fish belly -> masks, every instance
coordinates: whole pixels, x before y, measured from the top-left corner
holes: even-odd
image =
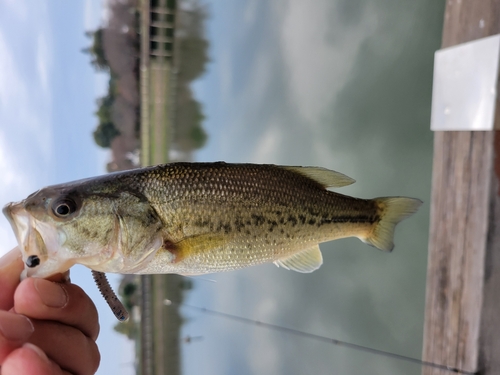
[[[340,213],[328,204],[304,207],[277,205],[266,202],[249,202],[225,200],[211,201],[180,204],[172,204],[164,211],[177,212],[167,219],[167,240],[163,248],[158,251],[153,259],[140,273],[166,273],[199,274],[233,270],[264,263],[273,262],[290,256],[323,242],[365,233],[371,224],[347,221],[344,213]]]

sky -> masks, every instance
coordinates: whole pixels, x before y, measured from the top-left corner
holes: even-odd
[[[104,172],[104,163],[107,153],[98,149],[92,140],[92,130],[95,126],[94,110],[96,97],[103,91],[103,77],[98,77],[91,68],[88,57],[80,51],[90,43],[83,33],[86,28],[95,26],[96,16],[100,14],[100,4],[96,1],[67,3],[60,1],[42,1],[33,3],[24,1],[8,1],[1,2],[0,29],[0,172],[5,176],[0,187],[0,196],[6,201],[19,199],[44,185],[85,177]],[[2,218],[1,242],[13,241],[12,232],[5,229],[6,221]],[[70,159],[61,155],[71,155]]]
[[[105,93],[107,82],[105,75],[95,73],[90,64],[89,57],[80,51],[91,43],[83,32],[95,29],[103,17],[102,2],[98,0],[75,1],[49,0],[32,1],[24,0],[5,0],[0,2],[0,173],[2,180],[0,187],[0,201],[2,205],[12,201],[19,201],[41,187],[105,173],[105,164],[109,157],[108,152],[101,150],[93,143],[92,132],[96,125],[96,119],[93,114],[96,109],[95,99]],[[111,374],[116,370],[117,362],[124,374],[134,374],[131,359],[134,355],[131,344],[121,335],[115,334],[111,327],[117,322],[94,285],[90,272],[86,269],[75,267],[72,271],[72,281],[82,286],[95,302],[100,313],[101,333],[98,342],[101,349],[102,359],[99,374]],[[4,217],[0,214],[0,254],[7,252],[17,244],[10,226]],[[118,278],[114,277],[110,280],[116,284]]]
[[[192,85],[197,97],[202,103],[207,118],[205,124],[209,136],[207,146],[195,155],[199,161],[217,160],[298,165],[318,165],[340,171],[357,180],[356,184],[342,189],[342,193],[367,198],[379,196],[402,195],[418,197],[425,202],[419,213],[399,226],[396,235],[396,249],[389,255],[375,251],[354,238],[321,244],[325,264],[311,275],[296,274],[269,265],[208,277],[216,282],[198,281],[188,299],[189,303],[220,311],[418,358],[421,354],[432,152],[432,134],[429,130],[433,55],[440,45],[444,4],[431,1],[405,2],[389,0],[370,1],[336,0],[300,1],[222,0],[209,2],[208,36],[211,43],[207,73]],[[186,307],[188,321],[183,330],[191,336],[203,336],[204,340],[186,347],[184,365],[187,374],[195,374],[202,365],[206,373],[223,374],[332,373],[353,374],[392,373],[418,374],[420,367],[329,346],[308,340],[197,313]]]
[[[208,0],[207,34],[210,41],[210,59],[206,73],[192,87],[206,114],[207,146],[195,154],[198,161],[250,162],[324,166],[344,173],[358,180],[341,192],[366,198],[394,195],[416,196],[426,202],[418,214],[401,224],[396,234],[396,249],[391,255],[373,250],[354,238],[321,245],[325,264],[313,274],[303,275],[266,265],[239,271],[208,276],[195,280],[195,289],[188,294],[188,303],[418,358],[421,351],[432,150],[432,135],[429,129],[433,53],[440,45],[443,5],[433,0],[403,2],[396,0],[318,0],[310,3],[299,0]],[[72,1],[54,0],[3,0],[0,4],[0,172],[3,177],[0,190],[2,204],[22,199],[40,187],[104,173],[108,154],[94,145],[91,134],[96,124],[95,99],[106,91],[106,77],[95,73],[82,49],[90,44],[83,32],[94,29],[104,18],[101,0]],[[420,374],[420,368],[277,333],[199,314],[185,308],[184,335],[203,336],[203,340],[183,346],[183,368],[186,374],[247,374],[295,374],[336,372],[346,374],[391,373]],[[131,344],[111,330],[116,322],[94,286],[88,270],[76,267],[72,271],[72,280],[82,286],[98,306],[102,328],[99,342],[102,358],[99,374],[121,374],[133,374]],[[12,230],[3,215],[0,219],[0,254],[16,245]]]

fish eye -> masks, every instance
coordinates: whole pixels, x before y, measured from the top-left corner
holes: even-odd
[[[32,255],[28,257],[26,261],[26,264],[29,268],[33,268],[39,265],[40,264],[40,260],[38,256],[34,255]]]
[[[54,213],[57,217],[64,218],[71,214],[75,212],[77,208],[77,204],[76,203],[73,199],[67,197],[59,200],[54,203],[52,209]]]

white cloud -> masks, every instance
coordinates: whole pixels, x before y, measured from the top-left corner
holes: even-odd
[[[231,53],[228,49],[224,49],[217,57],[218,63],[218,74],[220,81],[219,90],[220,88],[220,96],[221,106],[227,105],[231,100],[232,96],[231,92],[233,84],[233,72],[231,60]]]
[[[52,70],[52,38],[46,4],[45,2],[37,2],[35,6],[24,9],[25,1],[15,5],[9,2],[7,10],[17,29],[4,23],[0,23],[0,173],[2,180],[0,187],[0,207],[11,201],[20,200],[38,188],[46,181],[47,171],[46,166],[50,165],[52,152],[51,137],[51,95],[50,86]],[[9,250],[16,242],[9,224],[4,217],[0,214],[0,254]]]
[[[24,85],[18,85],[20,79],[18,71],[14,62],[12,54],[7,45],[4,35],[0,31],[0,108],[2,109],[2,113],[15,105],[17,100],[20,98],[25,98],[27,95]],[[4,126],[6,126],[3,121]]]
[[[83,21],[84,29],[88,31],[97,29],[100,25],[100,23],[103,19],[107,17],[106,12],[104,8],[104,0],[85,0],[84,7],[83,17]]]
[[[22,191],[26,185],[27,181],[27,177],[19,172],[19,165],[17,162],[15,155],[16,155],[15,151],[8,147],[8,143],[5,138],[5,136],[0,130],[0,175],[2,176],[2,180],[1,189],[5,189],[7,191]]]
[[[250,73],[249,86],[244,90],[244,94],[241,99],[254,105],[260,103],[265,96],[266,92],[269,88],[269,83],[274,72],[275,66],[273,66],[273,56],[267,53],[261,53],[255,57],[255,63],[251,72]]]
[[[247,352],[248,364],[254,374],[276,374],[283,373],[282,370],[283,359],[281,355],[281,349],[278,343],[278,337],[274,331],[268,330],[264,331],[260,330],[253,330],[250,337],[248,339],[249,345]]]
[[[324,114],[334,106],[338,95],[351,77],[351,68],[355,63],[362,45],[377,28],[377,14],[369,3],[356,15],[356,22],[354,26],[343,19],[344,13],[339,7],[339,1],[321,0],[310,2],[291,0],[269,4],[272,26],[259,25],[260,29],[266,28],[265,39],[255,47],[251,42],[251,64],[241,66],[237,52],[250,33],[255,33],[256,22],[261,22],[254,13],[260,9],[258,0],[247,2],[242,14],[242,27],[229,37],[227,45],[220,47],[213,66],[217,69],[219,97],[216,111],[225,121],[218,121],[216,125],[219,130],[225,123],[230,124],[217,138],[217,158],[234,155],[234,141],[245,135],[245,145],[252,145],[252,150],[242,155],[246,147],[239,147],[237,158],[259,162],[279,161],[279,156],[283,154],[285,144],[295,136],[291,130],[295,124],[308,126],[307,137],[320,146],[312,149],[311,156],[323,163],[325,159],[334,160],[337,155],[324,145]],[[294,119],[286,119],[283,115],[290,112],[289,108],[293,108]],[[259,138],[255,139],[256,131],[250,132],[251,127],[259,129]],[[246,81],[243,89],[235,86],[242,80]],[[277,108],[269,107],[274,102]],[[284,86],[278,89],[276,84]]]
[[[338,92],[344,87],[360,47],[367,37],[371,35],[375,28],[377,19],[375,13],[369,11],[370,6],[366,7],[360,21],[355,28],[347,28],[342,22],[342,13],[335,11],[336,2],[325,0],[310,2],[299,0],[290,0],[286,8],[280,7],[278,11],[284,13],[281,31],[281,38],[289,88],[290,99],[297,107],[302,117],[310,124],[318,123],[318,118],[327,107],[331,106]],[[336,24],[343,25],[338,27],[331,26]],[[332,29],[337,31],[332,34]]]
[[[42,90],[45,98],[49,98],[49,90],[50,68],[52,64],[52,58],[50,42],[47,37],[48,36],[40,33],[37,37],[36,51],[37,55],[36,61],[38,76],[39,76]]]
[[[4,11],[8,12],[16,17],[21,19],[22,20],[26,19],[28,11],[27,3],[23,1],[17,0],[4,0],[3,4],[7,9]]]
[[[94,1],[92,0],[85,0],[84,6],[84,10],[83,14],[84,18],[84,28],[87,30],[92,30],[94,27],[94,22],[95,18],[94,13]]]
[[[41,150],[43,160],[48,161],[51,150],[51,123],[50,119],[51,99],[49,89],[52,61],[51,33],[48,23],[47,10],[43,3],[38,3],[38,9],[33,9],[25,22],[20,24],[20,28],[25,29],[21,34],[9,33],[0,28],[0,123],[2,128],[9,133],[8,138],[26,136],[24,147],[29,147],[30,143],[34,143],[36,149]],[[35,58],[30,58],[29,49],[19,48],[19,44],[23,45],[27,42],[33,44],[32,37],[36,35],[35,50]],[[34,79],[30,77],[35,72]]]
[[[21,172],[22,168],[16,157],[16,150],[8,144],[4,133],[0,129],[0,174],[2,177],[2,184],[0,184],[0,194],[2,206],[8,202],[17,200],[21,197],[29,194],[35,189],[33,184],[30,180],[29,176]],[[7,220],[2,216],[0,223],[0,256],[10,250],[17,243],[13,232]]]
[[[258,0],[251,0],[246,3],[246,4],[243,15],[243,20],[246,26],[248,26],[252,24],[256,21],[259,2]]]
[[[274,124],[269,124],[267,128],[264,133],[256,143],[256,147],[254,152],[250,159],[252,162],[259,163],[268,163],[272,161],[276,161],[280,150],[280,146],[282,143],[282,133],[279,127]]]

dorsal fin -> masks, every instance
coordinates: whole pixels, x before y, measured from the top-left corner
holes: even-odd
[[[275,261],[274,263],[276,266],[302,273],[309,273],[314,271],[322,265],[323,261],[321,252],[318,245],[315,245],[311,248],[307,249],[288,257]]]
[[[354,183],[355,180],[339,172],[320,167],[311,167],[289,166],[283,166],[282,168],[286,169],[293,172],[297,173],[314,180],[326,188],[331,187],[340,187],[347,186]]]

